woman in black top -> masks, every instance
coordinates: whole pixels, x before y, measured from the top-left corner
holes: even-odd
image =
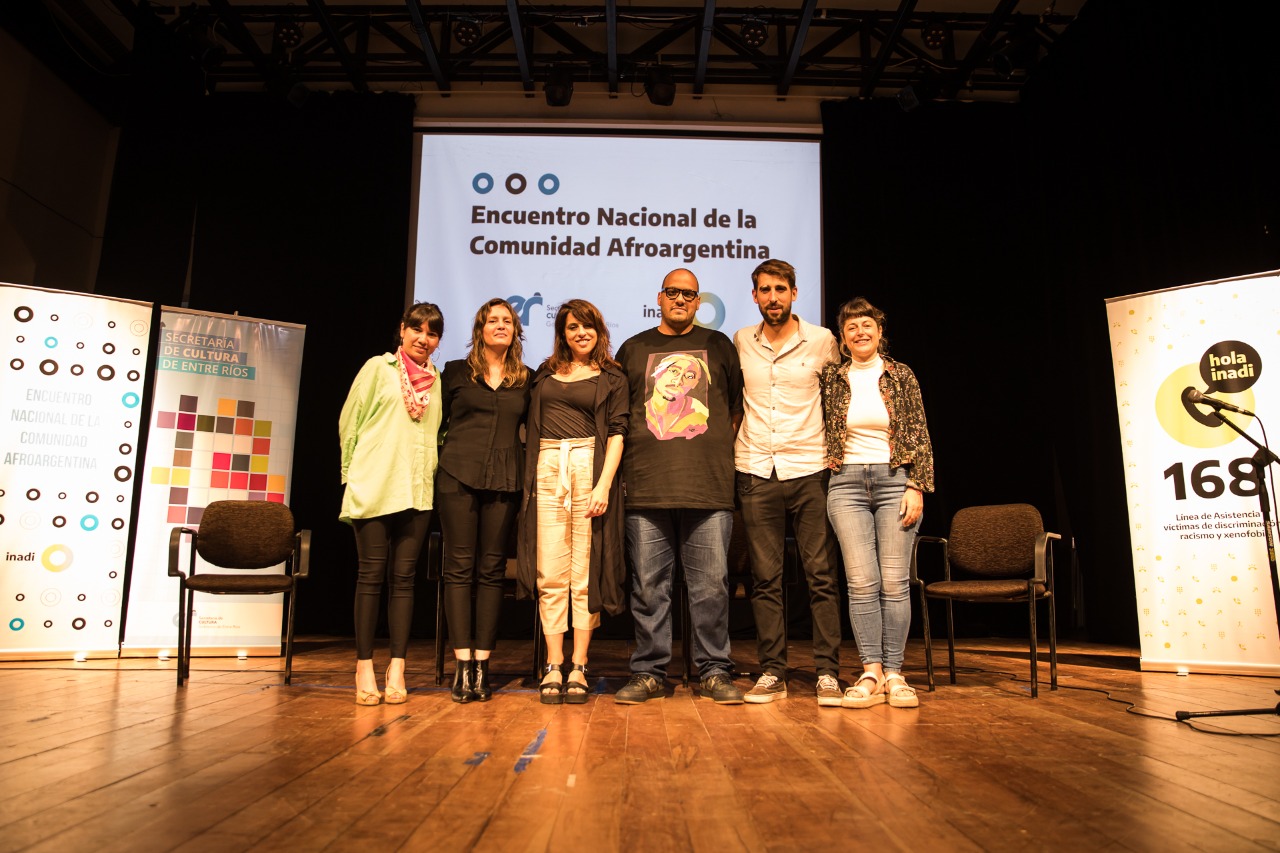
[[[493,694],[488,675],[489,660],[496,639],[508,545],[519,507],[524,451],[519,435],[529,404],[529,371],[522,361],[523,327],[509,302],[494,297],[481,306],[476,313],[468,358],[447,362],[442,373],[443,439],[435,490],[436,509],[441,523],[444,550],[443,569],[445,611],[457,665],[451,693],[454,702],[488,701]],[[472,584],[475,588],[473,620]]]
[[[527,445],[517,567],[518,592],[523,598],[536,591],[548,658],[540,689],[540,702],[584,704],[588,701],[587,658],[592,631],[599,625],[601,610],[615,615],[623,610],[624,540],[621,478],[616,477],[630,414],[627,382],[611,351],[607,326],[597,307],[583,299],[563,301],[557,312],[553,352],[533,376],[526,441]],[[565,673],[565,635],[573,624],[572,667]]]

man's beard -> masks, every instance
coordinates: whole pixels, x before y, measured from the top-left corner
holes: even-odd
[[[768,325],[777,327],[788,323],[792,316],[792,312],[790,308],[784,308],[778,320],[773,320],[768,311],[768,307],[762,312],[764,321]]]

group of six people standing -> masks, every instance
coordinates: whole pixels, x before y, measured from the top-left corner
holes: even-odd
[[[456,662],[451,698],[460,703],[492,699],[489,659],[496,644],[507,556],[514,538],[518,596],[536,598],[546,646],[546,665],[538,691],[543,704],[585,703],[592,692],[586,669],[591,635],[602,617],[630,611],[636,633],[629,680],[613,697],[621,705],[663,698],[672,650],[673,588],[678,560],[688,599],[688,636],[701,694],[721,704],[763,703],[786,697],[788,671],[783,586],[784,540],[790,523],[809,590],[818,704],[831,707],[918,706],[918,698],[901,673],[911,613],[907,572],[925,493],[934,490],[932,451],[918,382],[909,367],[888,357],[883,313],[861,297],[845,303],[838,312],[838,336],[795,315],[796,271],[787,262],[770,258],[752,272],[752,297],[763,319],[730,337],[696,323],[700,297],[698,278],[686,268],[669,272],[657,294],[660,323],[623,341],[614,356],[605,319],[591,302],[574,298],[557,307],[553,351],[535,371],[524,364],[521,323],[510,302],[492,298],[476,312],[468,356],[437,369],[431,359],[444,330],[438,307],[417,302],[400,319],[396,351],[367,360],[352,386],[339,419],[344,494],[340,518],[353,526],[359,563],[355,601],[357,704],[406,702],[405,657],[412,611],[414,570],[435,508],[443,537],[444,608]],[[761,676],[745,694],[734,682],[728,627],[727,558],[736,509],[745,527]],[[850,617],[864,671],[843,691],[840,681],[840,560],[847,578]],[[389,664],[381,692],[371,659],[383,580],[388,586]],[[565,635],[573,628],[566,668]]]

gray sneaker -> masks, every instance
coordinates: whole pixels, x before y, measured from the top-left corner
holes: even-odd
[[[705,697],[709,697],[717,704],[735,705],[742,704],[744,700],[742,691],[734,684],[728,674],[722,671],[715,671],[700,681],[700,694]]]
[[[619,704],[639,704],[652,699],[661,699],[665,697],[665,685],[652,675],[645,673],[638,673],[632,675],[628,683],[618,690],[615,695],[615,702]]]
[[[766,673],[761,676],[753,687],[745,694],[744,698],[747,703],[758,704],[767,703],[777,699],[787,698],[787,690],[785,680],[770,673]]]
[[[840,707],[843,696],[838,680],[834,675],[825,674],[818,677],[816,692],[818,704],[822,707]]]

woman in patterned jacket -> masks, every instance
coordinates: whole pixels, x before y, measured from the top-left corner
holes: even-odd
[[[922,515],[923,493],[934,491],[933,457],[919,385],[911,369],[887,356],[883,313],[860,296],[844,304],[839,311],[837,337],[844,359],[825,368],[821,379],[828,465],[832,470],[828,495],[828,515],[841,547],[850,596],[850,614],[864,671],[841,699],[843,708],[864,708],[888,702],[892,707],[918,707],[918,698],[901,673],[910,620],[909,575],[910,554]]]

